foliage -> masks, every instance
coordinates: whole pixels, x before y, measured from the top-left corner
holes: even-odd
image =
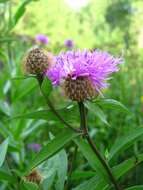
[[[28,190],[26,189],[34,190],[38,189],[49,190],[61,190],[65,189],[82,190],[86,189],[93,190],[109,189],[113,188],[106,171],[101,162],[81,134],[66,128],[62,122],[56,117],[48,106],[40,90],[51,100],[57,111],[68,123],[78,130],[80,119],[77,104],[66,99],[61,93],[60,89],[53,89],[49,80],[45,79],[40,88],[35,76],[24,76],[22,69],[22,62],[25,52],[33,46],[38,45],[34,38],[37,33],[42,33],[49,36],[50,41],[48,45],[40,45],[55,54],[68,49],[64,45],[64,40],[69,38],[73,40],[75,44],[75,48],[87,48],[92,49],[99,48],[111,52],[115,55],[121,54],[125,60],[125,64],[121,66],[120,72],[114,78],[111,82],[111,86],[103,92],[104,97],[99,97],[92,101],[85,102],[85,106],[89,110],[88,117],[88,125],[90,134],[99,151],[105,158],[108,162],[112,171],[119,183],[121,188],[129,190],[143,189],[142,161],[143,161],[142,149],[143,123],[143,87],[142,83],[143,77],[143,71],[142,66],[143,62],[142,45],[143,37],[141,24],[143,20],[142,11],[143,4],[142,0],[109,0],[91,0],[89,4],[79,10],[72,10],[63,0],[28,0],[19,1],[17,0],[0,0],[0,103],[0,189],[5,190]],[[40,184],[26,181],[25,176],[29,174],[35,166],[41,174],[43,178]],[[41,147],[41,151],[37,152],[28,148],[29,143],[38,143]],[[76,158],[73,163],[72,158],[76,152]],[[79,148],[75,151],[75,147]]]

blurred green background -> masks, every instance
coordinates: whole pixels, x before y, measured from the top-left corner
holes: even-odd
[[[89,125],[91,128],[91,135],[96,142],[101,152],[108,156],[109,150],[118,137],[124,135],[131,130],[143,126],[143,33],[143,0],[91,0],[87,1],[63,0],[40,0],[26,1],[25,5],[21,6],[23,1],[19,0],[0,0],[0,131],[1,141],[8,136],[10,136],[11,145],[9,154],[13,154],[13,158],[9,160],[14,166],[18,164],[21,171],[28,162],[29,156],[27,153],[27,143],[36,142],[44,145],[48,137],[49,130],[53,133],[58,133],[58,128],[59,122],[55,120],[54,115],[47,121],[41,115],[42,119],[37,121],[37,117],[29,116],[30,120],[24,119],[23,113],[32,113],[37,110],[46,109],[45,102],[41,96],[35,80],[30,78],[26,80],[16,80],[12,79],[17,76],[23,76],[22,67],[23,58],[28,49],[36,45],[39,45],[56,55],[60,52],[68,49],[64,44],[65,40],[70,39],[75,43],[73,49],[100,49],[111,53],[116,56],[124,56],[125,63],[120,67],[120,71],[114,75],[109,88],[103,92],[105,97],[117,100],[121,102],[130,110],[131,114],[122,113],[117,110],[107,109],[100,110],[100,116],[92,114],[89,117]],[[60,91],[52,91],[51,97],[54,99],[55,105],[58,109],[68,105],[72,107],[68,113],[61,112],[68,121],[77,126],[79,121],[77,112],[75,115],[76,106],[65,98],[59,95]],[[121,179],[122,186],[141,184],[143,180],[143,165],[139,164],[133,171],[129,172],[125,179]],[[113,165],[131,156],[143,151],[143,147],[142,138],[139,141],[134,143],[127,151],[121,153],[112,163]],[[49,44],[40,44],[35,40],[36,34],[43,34],[49,37]],[[20,115],[18,119],[6,123],[5,118],[14,117]],[[80,155],[77,160],[77,167],[85,162]],[[16,12],[20,6],[22,7],[20,12]],[[79,169],[89,168],[85,165]],[[18,149],[18,153],[13,153],[14,150]],[[75,186],[78,182],[73,180]],[[95,113],[99,109],[95,107]],[[31,156],[35,153],[31,152]]]

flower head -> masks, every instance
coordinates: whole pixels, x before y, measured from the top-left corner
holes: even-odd
[[[74,43],[73,40],[69,39],[67,39],[67,41],[66,39],[64,43],[65,47],[69,48],[73,48],[74,47]]]
[[[50,67],[54,64],[54,59],[53,55],[49,52],[47,52],[39,48],[34,48],[28,52],[24,59],[24,65],[23,63],[24,67],[25,73],[30,74],[42,74]]]
[[[41,148],[41,145],[36,143],[31,143],[27,145],[28,149],[33,150],[35,152],[39,152]]]
[[[49,40],[47,36],[42,34],[38,34],[37,36],[36,34],[36,38],[35,36],[36,41],[42,43],[40,44],[45,44],[45,45],[49,43]]]
[[[25,176],[26,181],[32,182],[35,183],[40,184],[41,180],[42,182],[42,177],[38,170],[34,169],[28,176]]]
[[[106,88],[108,85],[106,81],[109,79],[109,75],[114,72],[118,72],[118,64],[122,63],[124,61],[120,58],[116,58],[109,54],[109,53],[96,50],[92,52],[87,50],[82,51],[78,50],[79,51],[68,51],[65,53],[60,53],[56,58],[56,62],[57,62],[54,67],[53,67],[45,73],[53,83],[53,85],[59,85],[64,84],[63,86],[66,94],[69,98],[73,100],[80,101],[90,98],[96,95],[102,90],[100,89]]]

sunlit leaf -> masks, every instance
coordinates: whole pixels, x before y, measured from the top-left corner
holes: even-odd
[[[39,1],[37,0],[23,0],[20,4],[18,8],[17,9],[12,21],[12,25],[11,28],[13,28],[24,14],[26,10],[26,6],[30,3],[34,1]]]
[[[7,138],[0,146],[0,168],[2,166],[5,160],[6,155],[8,147],[9,139]]]
[[[0,3],[4,3],[9,1],[11,0],[0,0]]]

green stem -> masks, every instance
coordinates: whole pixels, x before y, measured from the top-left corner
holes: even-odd
[[[50,100],[49,99],[44,93],[41,88],[41,84],[40,87],[40,89],[42,94],[45,99],[47,104],[51,110],[60,121],[68,128],[74,131],[80,133],[78,132],[82,132],[80,130],[73,127],[67,122],[63,119],[63,118],[57,111]]]
[[[98,158],[102,164],[106,171],[108,175],[116,190],[120,190],[120,188],[114,176],[110,167],[107,162],[102,155],[101,155],[96,146],[90,137],[88,132],[87,123],[86,110],[83,102],[79,102],[78,104],[79,106],[79,110],[80,114],[81,122],[80,124],[84,134],[84,136],[89,144],[91,148]]]

